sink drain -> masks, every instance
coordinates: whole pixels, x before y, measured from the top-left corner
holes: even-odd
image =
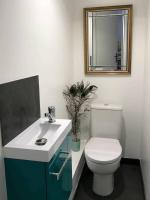
[[[35,143],[37,145],[41,145],[41,146],[46,144],[47,140],[46,138],[39,138],[41,139],[37,139]]]

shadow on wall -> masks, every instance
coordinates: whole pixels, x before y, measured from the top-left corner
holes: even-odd
[[[88,140],[90,136],[90,112],[86,113],[86,114],[81,120],[81,131],[80,129],[81,133],[81,140]]]
[[[126,129],[124,117],[122,115],[121,124],[121,136],[120,141],[122,148],[123,152],[122,153],[122,157],[126,156],[125,155],[125,149],[126,139],[125,141],[126,137]]]

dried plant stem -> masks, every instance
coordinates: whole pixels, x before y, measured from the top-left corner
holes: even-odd
[[[92,98],[91,97],[94,93],[95,95],[95,89],[96,91],[97,87],[93,85],[90,86],[90,83],[84,84],[82,80],[81,82],[78,82],[70,87],[67,86],[65,90],[63,92],[64,97],[67,103],[66,108],[68,112],[69,116],[72,120],[72,131],[74,139],[75,140],[77,141],[78,140],[78,136],[80,124],[80,120],[82,115],[87,111],[89,111],[88,106],[89,108],[89,102]]]

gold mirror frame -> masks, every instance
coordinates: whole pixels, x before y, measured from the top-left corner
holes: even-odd
[[[85,8],[83,9],[84,17],[84,54],[85,70],[85,74],[88,75],[130,75],[131,73],[131,58],[132,40],[132,22],[133,6],[131,5],[120,5],[118,6],[114,6],[96,7]],[[114,11],[117,10],[128,10],[128,30],[127,37],[128,35],[127,44],[127,70],[125,71],[90,71],[89,68],[89,60],[88,40],[88,12],[103,11]]]

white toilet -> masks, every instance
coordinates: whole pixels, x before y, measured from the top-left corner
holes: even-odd
[[[119,141],[121,136],[121,122],[122,106],[117,105],[103,104],[92,104],[91,109],[91,137],[85,147],[85,156],[87,164],[89,168],[93,173],[94,174],[93,181],[93,192],[97,194],[102,196],[106,196],[112,193],[113,192],[114,184],[114,172],[119,168],[122,152],[122,148]]]

